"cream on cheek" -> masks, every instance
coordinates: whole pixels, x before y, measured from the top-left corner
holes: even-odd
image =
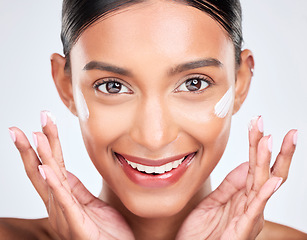
[[[232,85],[227,92],[225,94],[215,106],[214,110],[214,114],[219,118],[225,118],[229,111],[230,111],[234,98],[233,89]]]
[[[88,107],[82,92],[80,88],[81,87],[76,87],[75,92],[75,102],[78,115],[79,119],[82,121],[87,121],[89,118],[89,112]]]

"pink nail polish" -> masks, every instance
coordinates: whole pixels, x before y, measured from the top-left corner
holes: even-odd
[[[296,132],[293,136],[293,143],[296,147],[297,144],[298,136],[298,131],[296,131]]]
[[[275,187],[274,192],[276,192],[279,188],[281,185],[283,181],[283,178],[280,178],[280,179],[277,183]]]
[[[41,111],[40,116],[41,122],[41,126],[44,127],[46,126],[47,122],[47,115],[45,111]]]
[[[268,149],[271,153],[272,152],[273,144],[273,140],[271,135],[268,140]]]
[[[262,116],[260,116],[257,123],[258,129],[262,134],[264,131],[263,120]]]
[[[46,176],[44,171],[41,165],[39,165],[38,168],[40,173],[44,180],[46,180]]]
[[[256,123],[259,117],[260,116],[256,116],[254,117],[250,120],[250,121],[248,125],[248,130],[251,131]]]
[[[9,132],[10,136],[14,143],[16,142],[16,137],[15,132],[10,129],[9,128]]]
[[[32,133],[33,141],[36,148],[38,147],[38,142],[37,137],[35,133]]]

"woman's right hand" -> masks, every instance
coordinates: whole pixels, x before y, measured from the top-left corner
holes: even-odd
[[[77,177],[66,170],[64,162],[56,125],[51,116],[47,111],[41,112],[41,119],[43,132],[39,132],[33,133],[33,137],[37,150],[37,154],[31,146],[25,134],[19,129],[15,127],[10,128],[10,132],[17,148],[19,151],[25,167],[26,172],[33,185],[44,202],[49,215],[49,222],[52,227],[62,239],[86,240],[87,239],[114,239],[127,240],[134,239],[132,231],[121,214],[101,200],[91,194],[84,186]]]

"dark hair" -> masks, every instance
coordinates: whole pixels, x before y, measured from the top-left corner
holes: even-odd
[[[148,1],[146,0],[63,0],[62,19],[62,25],[61,38],[63,45],[64,54],[67,60],[67,67],[70,65],[69,56],[71,49],[78,39],[84,30],[92,24],[107,14],[131,5]],[[242,16],[240,0],[173,0],[196,8],[207,13],[218,22],[226,31],[234,44],[235,50],[235,55],[236,63],[240,66],[240,56],[243,39],[242,34]]]

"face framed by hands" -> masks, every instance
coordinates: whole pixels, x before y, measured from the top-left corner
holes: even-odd
[[[65,59],[58,55],[52,55],[53,77],[59,93],[63,101],[72,112],[79,117],[82,134],[89,156],[105,181],[105,191],[113,192],[128,209],[139,216],[152,217],[173,215],[181,211],[194,196],[203,197],[202,187],[224,152],[228,139],[232,115],[238,111],[248,92],[253,66],[253,57],[250,51],[243,51],[241,55],[242,61],[240,67],[236,66],[233,43],[218,23],[206,14],[196,9],[181,4],[163,3],[133,6],[103,19],[87,29],[81,36],[72,49],[70,56],[71,69],[69,74],[64,70]],[[169,172],[157,175],[142,173],[140,171],[159,167],[158,171],[167,171],[160,167],[183,159],[186,160]],[[225,113],[219,116],[215,109],[222,104]],[[139,171],[130,167],[126,160],[130,160],[130,165],[141,164]]]

